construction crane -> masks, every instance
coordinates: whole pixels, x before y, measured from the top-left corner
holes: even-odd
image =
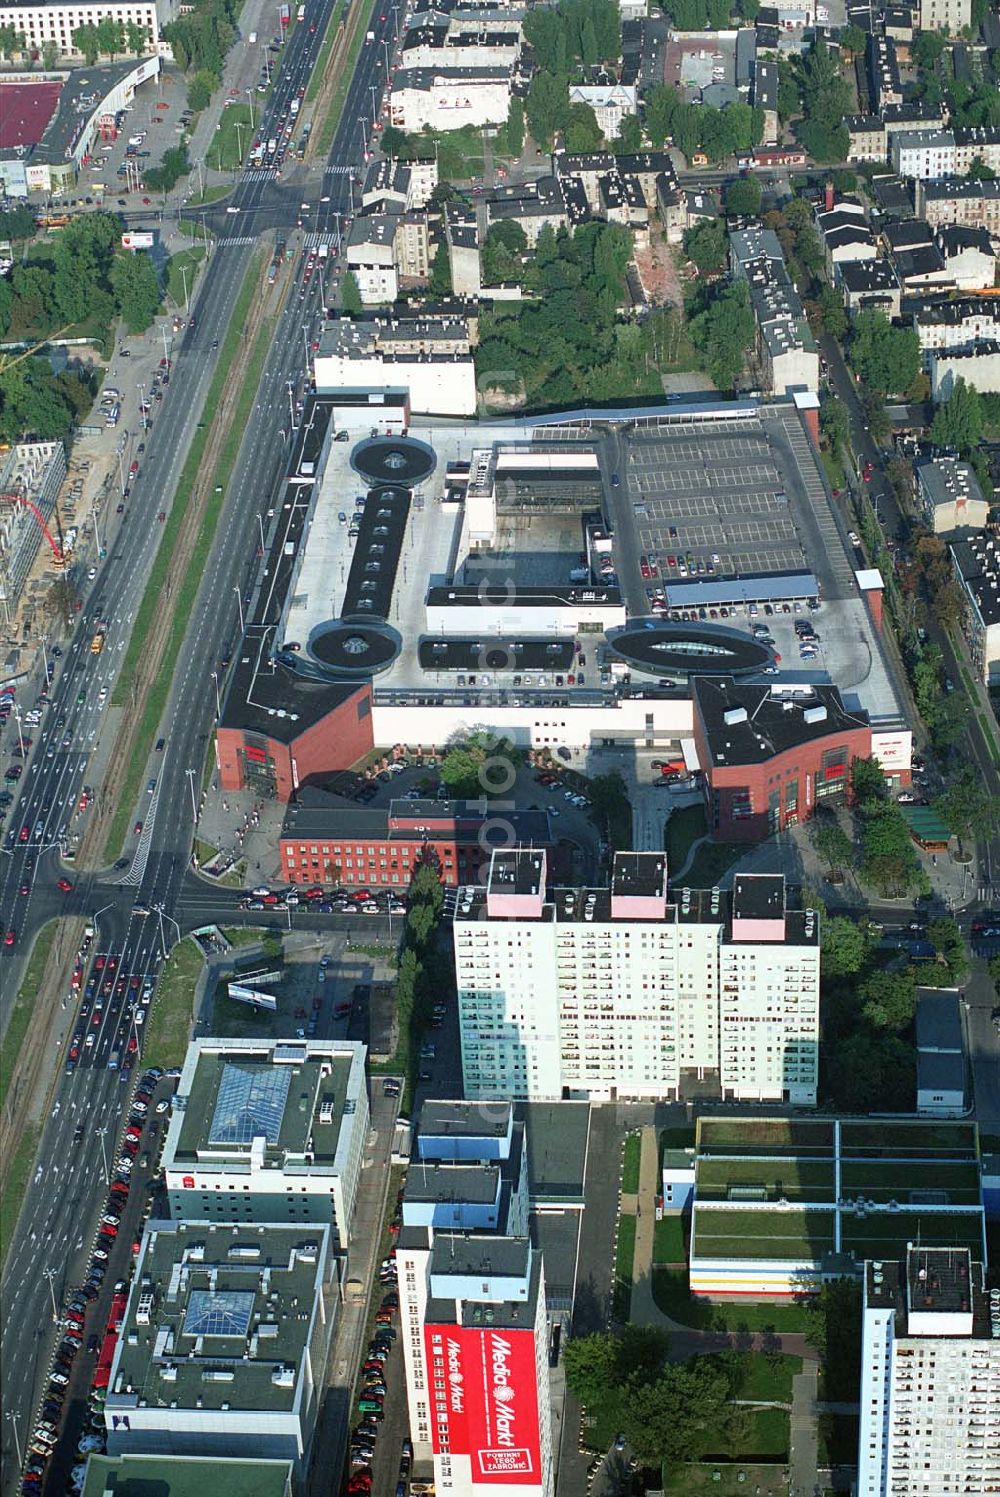
[[[58,543],[53,537],[45,520],[36,504],[24,495],[12,493],[0,493],[0,503],[9,503],[13,505],[23,505],[34,515],[50,548],[57,569],[62,570],[66,563],[61,527],[57,509],[55,513],[56,525],[59,537]]]

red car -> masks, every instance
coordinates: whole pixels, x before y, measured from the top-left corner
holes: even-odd
[[[138,820],[135,824],[133,830],[134,835],[138,836],[142,833],[143,825],[142,821]]]
[[[30,826],[26,824],[22,826],[19,835],[19,842],[26,843],[30,837]]]
[[[16,929],[12,927],[4,934],[4,945],[10,947],[14,946],[16,939]]]
[[[61,892],[66,893],[71,892],[73,887],[72,883],[64,877],[60,877],[57,883],[57,887]]]
[[[134,477],[139,472],[139,465],[137,460],[133,460],[129,468],[130,475]]]
[[[105,955],[98,955],[95,959],[94,967],[96,971],[104,970],[105,962]]]

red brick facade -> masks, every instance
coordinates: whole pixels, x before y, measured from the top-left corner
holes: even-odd
[[[848,797],[850,764],[853,759],[871,757],[872,745],[870,728],[846,729],[803,743],[775,755],[764,763],[742,765],[713,763],[701,721],[695,713],[695,736],[700,763],[705,766],[705,785],[709,826],[712,837],[718,841],[758,842],[774,832],[808,819],[822,800],[843,800]]]
[[[370,684],[364,682],[350,697],[297,737],[286,742],[246,729],[222,727],[216,732],[220,783],[223,789],[233,791],[255,784],[265,794],[287,804],[300,785],[312,776],[349,768],[373,749]]]
[[[319,838],[282,837],[279,844],[283,877],[291,884],[342,884],[349,887],[399,887],[402,893],[408,886],[414,870],[422,861],[436,861],[442,883],[448,886],[481,882],[480,869],[491,853],[476,841],[460,841],[455,836],[422,840],[389,833],[383,837],[360,838],[335,835]]]

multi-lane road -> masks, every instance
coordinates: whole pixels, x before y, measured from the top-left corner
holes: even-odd
[[[383,92],[386,47],[394,41],[392,12],[376,10],[370,22],[377,40],[363,44],[326,168],[304,176],[295,189],[302,211],[265,171],[246,171],[228,201],[239,212],[207,215],[218,233],[193,311],[195,324],[173,343],[170,390],[156,411],[126,524],[120,527],[87,597],[76,632],[56,666],[45,713],[7,823],[16,835],[0,860],[0,926],[18,931],[14,947],[0,947],[0,1025],[6,1024],[32,937],[52,916],[83,915],[98,926],[93,950],[106,958],[82,1019],[67,988],[67,1032],[84,1035],[76,1068],[60,1078],[0,1290],[0,1395],[7,1418],[2,1423],[2,1492],[13,1490],[17,1476],[16,1448],[25,1446],[55,1343],[49,1289],[58,1298],[84,1275],[108,1160],[112,1160],[130,1087],[107,1062],[135,1037],[141,1056],[143,990],[178,933],[215,919],[240,921],[236,895],[205,887],[191,874],[192,784],[199,784],[215,716],[211,674],[238,631],[238,596],[253,590],[258,562],[258,514],[266,515],[283,477],[288,451],[288,384],[303,381],[306,343],[323,310],[321,277],[300,286],[298,268],[267,357],[253,418],[244,439],[161,722],[164,748],[151,754],[147,777],[157,782],[132,813],[143,829],[126,841],[127,866],[96,875],[60,865],[60,851],[83,786],[96,778],[92,755],[161,533],[156,515],[170,504],[206,396],[240,287],[260,236],[276,223],[275,199],[302,216],[309,233],[334,241],[350,211],[350,171],[362,166],[359,117],[371,114],[371,88]],[[310,0],[306,24],[294,28],[259,131],[270,137],[309,80],[334,0]],[[108,622],[104,652],[91,655],[90,638],[97,619]],[[338,917],[295,916],[295,924],[331,925]],[[68,894],[56,889],[63,871],[75,884]],[[161,906],[145,917],[135,907]]]

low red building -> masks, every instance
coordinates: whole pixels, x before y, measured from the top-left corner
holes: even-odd
[[[482,882],[481,873],[495,847],[518,846],[548,847],[551,835],[548,813],[541,811],[507,811],[495,818],[477,801],[394,800],[388,808],[361,808],[352,800],[307,788],[288,810],[279,843],[282,873],[289,884],[339,884],[356,887],[407,887],[416,866],[429,860],[437,866],[442,882],[450,886]]]
[[[291,800],[299,786],[312,777],[351,767],[373,749],[370,683],[335,686],[294,682],[294,694],[285,695],[284,700],[294,702],[294,711],[282,706],[280,697],[273,702],[232,694],[217,734],[217,756],[221,788],[232,791],[250,787],[264,796],[286,802]]]
[[[710,832],[715,840],[753,842],[810,817],[819,803],[842,803],[848,799],[851,760],[872,756],[872,733],[866,716],[846,710],[838,689],[831,685],[799,687],[744,684],[729,678],[700,678],[693,681],[695,743],[703,772]]]

